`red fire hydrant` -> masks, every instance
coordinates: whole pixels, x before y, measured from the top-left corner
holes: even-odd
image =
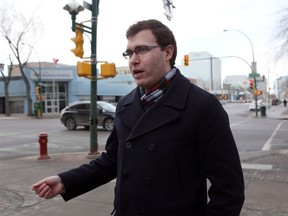
[[[43,132],[39,134],[39,139],[38,139],[40,150],[40,154],[37,158],[37,160],[45,160],[50,159],[52,158],[48,155],[47,150],[48,136],[46,132]]]

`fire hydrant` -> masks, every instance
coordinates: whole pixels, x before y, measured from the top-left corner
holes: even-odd
[[[43,132],[39,134],[39,139],[38,139],[40,150],[40,154],[37,158],[37,160],[45,160],[50,159],[52,158],[48,155],[47,150],[48,136],[46,132]]]

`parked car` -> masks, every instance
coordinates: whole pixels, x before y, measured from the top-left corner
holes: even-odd
[[[256,109],[255,104],[255,100],[253,100],[249,105],[249,110],[251,111],[255,111]],[[260,98],[258,101],[257,99],[257,111],[259,111],[261,107],[262,105],[263,107],[263,102]]]
[[[61,112],[60,120],[63,125],[69,130],[74,130],[79,126],[84,126],[85,128],[89,128],[90,126],[89,122],[90,116],[90,101],[78,101],[64,108]],[[113,105],[104,101],[97,101],[97,122],[98,126],[102,126],[106,130],[110,131],[113,129],[114,125],[114,121],[115,117],[116,107]]]

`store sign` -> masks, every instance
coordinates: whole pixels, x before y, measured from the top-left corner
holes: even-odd
[[[54,71],[48,70],[50,71],[44,70],[42,72],[41,70],[41,75],[38,71],[37,73],[31,71],[30,76],[31,79],[34,80],[39,80],[40,77],[41,79],[42,80],[72,80],[73,78],[73,70],[60,70]]]

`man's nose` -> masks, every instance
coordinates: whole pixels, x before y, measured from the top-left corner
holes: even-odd
[[[129,60],[131,64],[132,63],[137,62],[139,61],[139,57],[134,51],[133,53]]]

